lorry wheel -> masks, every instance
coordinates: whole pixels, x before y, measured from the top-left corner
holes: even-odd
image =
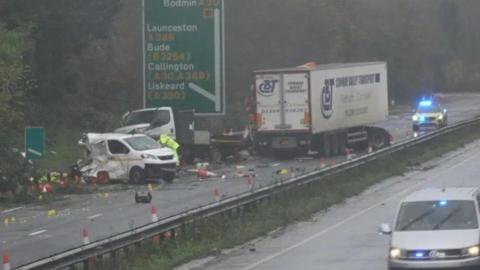
[[[331,151],[332,145],[330,136],[326,135],[324,135],[323,140],[323,153],[325,157],[330,157],[331,155]]]
[[[342,154],[346,153],[347,142],[346,141],[346,135],[343,133],[339,135],[339,150],[338,150],[340,154]]]
[[[212,163],[217,164],[221,164],[222,162],[222,153],[217,148],[213,147],[210,151],[210,159]]]
[[[175,174],[173,171],[172,173],[168,172],[170,173],[165,173],[162,177],[162,179],[168,183],[172,183],[174,178],[175,178]]]
[[[419,126],[417,125],[413,125],[412,127],[413,131],[419,131]]]
[[[130,182],[134,184],[138,184],[142,182],[143,182],[144,178],[144,173],[142,169],[138,167],[135,167],[130,170],[129,177]]]
[[[331,151],[332,155],[335,156],[339,154],[339,140],[338,136],[332,135],[331,138],[331,143],[332,141],[331,146],[332,150]]]
[[[387,134],[385,134],[381,132],[374,132],[370,138],[369,139],[370,143],[374,149],[380,149],[387,146],[388,145],[388,141]]]

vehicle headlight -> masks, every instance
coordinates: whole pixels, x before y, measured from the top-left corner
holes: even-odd
[[[479,256],[480,252],[480,250],[479,246],[473,246],[466,249],[466,254],[473,257],[478,256]]]
[[[389,256],[390,254],[390,258],[395,259],[400,257],[401,255],[401,250],[396,248],[391,248],[390,251]]]
[[[412,116],[412,120],[415,122],[419,120],[419,116],[416,114]]]
[[[443,116],[444,118],[443,114],[439,114],[438,116],[438,120],[443,120]]]
[[[153,155],[149,154],[143,154],[142,153],[141,158],[146,159],[157,159],[157,157]]]

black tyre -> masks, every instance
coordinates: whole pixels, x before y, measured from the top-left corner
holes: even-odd
[[[383,132],[374,132],[370,137],[370,143],[374,149],[380,149],[384,147],[388,146],[388,134],[387,134]]]
[[[217,164],[221,164],[222,162],[222,153],[216,147],[212,147],[210,150],[210,159],[212,163]]]
[[[143,169],[142,169],[138,167],[135,167],[131,169],[129,175],[129,179],[132,184],[138,184],[143,182],[144,180],[144,173]]]
[[[325,157],[330,157],[332,153],[331,152],[332,146],[331,137],[327,135],[324,135],[323,140],[323,153]]]
[[[419,126],[417,125],[413,125],[412,127],[413,131],[419,131]]]
[[[342,133],[338,135],[339,144],[338,152],[339,154],[343,154],[346,153],[347,142],[346,139],[346,134]]]
[[[331,136],[330,136],[332,144],[331,145],[331,152],[333,156],[337,156],[339,153],[339,145],[340,145],[339,141],[339,137],[334,135],[333,135]]]
[[[169,173],[164,173],[162,177],[162,179],[168,183],[172,183],[174,179],[176,174],[174,173],[176,172],[167,172]]]

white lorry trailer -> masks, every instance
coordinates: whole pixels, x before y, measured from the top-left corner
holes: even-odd
[[[288,153],[314,151],[327,156],[344,153],[346,148],[365,148],[370,145],[374,148],[380,148],[390,144],[390,135],[382,128],[374,126],[375,123],[386,120],[388,113],[387,66],[384,61],[363,63],[330,64],[322,65],[307,65],[291,68],[262,70],[254,71],[256,112],[256,126],[252,133],[256,147],[262,152],[269,151],[276,153]]]

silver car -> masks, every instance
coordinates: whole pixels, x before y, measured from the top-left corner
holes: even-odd
[[[410,195],[401,202],[396,216],[393,231],[387,223],[380,226],[380,233],[391,235],[388,263],[389,270],[396,269],[480,269],[480,249],[479,210],[480,194],[478,188],[431,188],[418,191]]]

